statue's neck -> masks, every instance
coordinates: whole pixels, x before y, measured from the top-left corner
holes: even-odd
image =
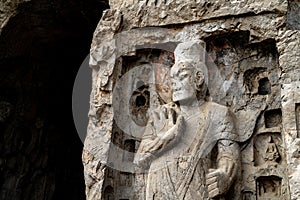
[[[186,116],[191,116],[196,114],[199,113],[200,109],[200,107],[205,101],[206,100],[202,99],[198,101],[190,101],[184,100],[186,101],[181,101],[179,102],[180,106],[181,113]]]

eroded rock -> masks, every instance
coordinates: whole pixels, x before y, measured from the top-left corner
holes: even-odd
[[[111,8],[101,20],[95,33],[92,45],[90,65],[93,69],[93,90],[91,96],[90,121],[83,155],[92,155],[88,162],[84,158],[87,199],[205,199],[216,197],[223,199],[300,199],[298,188],[299,161],[297,141],[299,137],[299,69],[299,31],[287,31],[286,26],[288,7],[287,1],[163,1],[149,1],[110,1]],[[182,96],[193,102],[187,93],[181,94],[185,79],[196,83],[199,79],[194,76],[203,77],[199,84],[206,83],[206,90],[198,90],[194,88],[194,98],[201,103],[189,110],[201,112],[197,118],[206,129],[204,124],[212,124],[213,129],[205,130],[194,137],[194,143],[185,142],[183,146],[190,150],[177,151],[176,136],[182,134],[186,136],[178,139],[179,143],[188,139],[190,127],[198,130],[197,124],[187,122],[187,116],[183,117],[186,127],[178,122],[187,102],[178,97]],[[181,66],[206,66],[202,73],[185,72],[181,79],[171,82],[175,75],[172,71],[182,60]],[[195,160],[202,164],[202,174],[197,174],[193,164]],[[222,153],[222,145],[236,148]],[[230,120],[222,115],[225,108],[230,114]],[[208,104],[214,104],[213,109],[198,106]],[[214,117],[204,113],[211,113],[214,109],[218,114]],[[223,175],[228,168],[232,169],[230,176]],[[200,137],[207,134],[213,139],[207,140]],[[222,173],[217,172],[223,167],[227,168]],[[201,146],[202,141],[207,141],[206,146]],[[165,117],[164,110],[171,115]],[[160,116],[158,120],[154,120],[156,115]],[[191,148],[198,143],[199,147]],[[226,157],[224,162],[219,161]],[[226,136],[220,136],[224,132]]]

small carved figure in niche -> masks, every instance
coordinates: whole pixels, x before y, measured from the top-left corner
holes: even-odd
[[[270,163],[275,163],[276,165],[280,159],[280,155],[277,147],[276,144],[275,144],[272,136],[270,136],[269,139],[268,144],[267,144],[264,156],[264,159],[267,163],[272,164]]]
[[[257,183],[258,195],[258,199],[270,198],[274,197],[272,198],[280,197],[281,184],[281,180],[279,177],[273,176],[269,176],[271,177],[262,177],[258,178]]]
[[[245,191],[243,194],[243,200],[253,200],[253,192],[249,191]]]
[[[104,191],[104,199],[107,200],[114,200],[114,190],[111,186],[107,186]]]
[[[121,172],[120,175],[120,185],[123,186],[132,186],[132,174],[130,173],[125,172]]]
[[[171,70],[171,78],[173,94],[172,95],[173,102],[163,105],[160,109],[154,111],[149,122],[138,152],[135,162],[139,167],[149,168],[149,172],[147,181],[146,198],[148,200],[164,199],[177,200],[209,199],[213,198],[224,199],[226,194],[234,181],[238,173],[240,151],[239,146],[236,141],[238,140],[231,115],[228,108],[215,103],[206,101],[207,87],[206,67],[204,63],[199,61],[198,56],[203,48],[198,42],[188,42],[179,44],[175,51],[175,63]],[[216,160],[212,160],[211,153],[213,149],[217,149],[217,156]]]

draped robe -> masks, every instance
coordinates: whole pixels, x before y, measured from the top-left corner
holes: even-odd
[[[200,106],[200,112],[192,116],[184,116],[184,129],[180,134],[178,142],[175,143],[165,151],[152,160],[148,174],[146,190],[146,200],[202,200],[209,199],[206,183],[206,176],[208,172],[208,169],[216,167],[216,161],[212,159],[213,155],[212,150],[217,148],[217,153],[216,157],[220,157],[223,154],[233,154],[228,148],[220,149],[218,143],[222,140],[228,140],[233,142],[238,141],[237,134],[236,136],[232,118],[227,108],[227,107],[211,102],[206,102]]]

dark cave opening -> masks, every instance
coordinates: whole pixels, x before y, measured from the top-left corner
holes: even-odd
[[[85,188],[81,156],[83,145],[75,129],[72,114],[72,88],[79,67],[88,54],[93,34],[103,10],[108,8],[108,3],[98,0],[55,0],[50,2],[45,0],[33,0],[19,5],[18,12],[3,29],[0,38],[0,132],[0,199],[10,200],[61,199],[70,199],[74,200],[85,199]]]
[[[266,77],[259,80],[258,94],[263,95],[271,94],[271,85],[269,79]]]

